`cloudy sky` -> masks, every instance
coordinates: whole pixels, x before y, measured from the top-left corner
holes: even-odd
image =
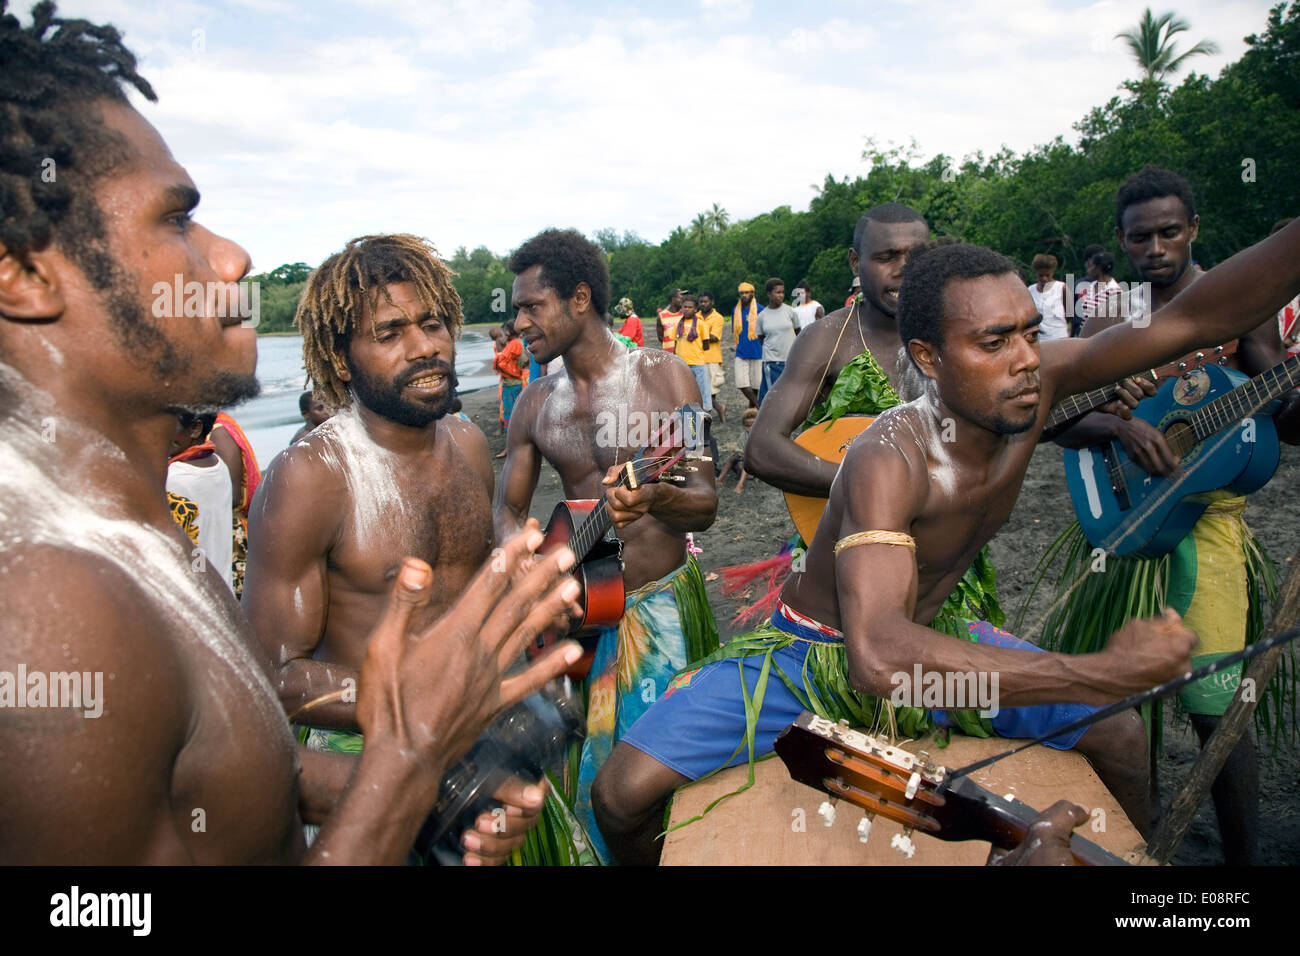
[[[1137,71],[1116,32],[1137,22],[1145,3],[1000,0],[787,3],[758,0],[661,0],[651,3],[555,2],[548,0],[226,0],[61,0],[60,13],[116,23],[161,99],[141,106],[204,193],[199,221],[245,245],[258,271],[298,259],[314,265],[354,235],[402,230],[429,236],[446,255],[461,245],[505,252],[547,225],[628,229],[656,242],[716,201],[739,220],[784,204],[803,210],[826,175],[864,175],[863,144],[917,141],[923,156],[1026,148],[1061,135],[1073,140],[1072,124]],[[1180,46],[1212,38],[1222,53],[1195,60],[1196,69],[1213,75],[1246,50],[1242,36],[1263,29],[1270,0],[1183,0],[1176,9],[1193,27]]]

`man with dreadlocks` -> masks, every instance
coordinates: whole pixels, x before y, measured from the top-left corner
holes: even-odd
[[[718,507],[712,466],[688,470],[684,484],[645,483],[635,490],[614,485],[614,475],[647,440],[632,438],[642,424],[702,399],[694,378],[683,360],[655,349],[628,349],[615,338],[604,318],[609,299],[609,279],[604,252],[576,231],[548,229],[521,245],[507,264],[516,277],[511,291],[517,329],[539,363],[563,358],[563,372],[548,375],[523,392],[507,437],[508,452],[495,507],[496,528],[502,541],[516,533],[527,517],[543,459],[559,472],[566,498],[604,499],[621,542],[626,596],[624,615],[617,627],[603,628],[588,678],[588,722],[580,766],[577,807],[585,823],[592,824],[589,783],[619,737],[666,687],[676,670],[717,647],[717,630],[697,561],[687,552],[686,533],[711,527]],[[593,827],[590,832],[600,851],[604,850]]]
[[[362,751],[354,693],[336,693],[355,688],[366,654],[370,628],[380,614],[404,554],[418,557],[434,568],[428,604],[415,623],[427,625],[451,606],[493,550],[491,503],[494,480],[486,439],[476,426],[449,413],[456,393],[455,340],[462,323],[461,305],[448,269],[425,239],[401,234],[357,238],[311,273],[295,316],[303,337],[304,363],[320,397],[337,412],[297,444],[279,454],[265,476],[250,517],[250,548],[243,606],[277,670],[277,690],[291,719],[301,713],[300,739],[315,751],[355,755]],[[505,833],[498,833],[500,818],[485,813],[478,831],[463,836],[469,863],[505,861],[543,801],[541,789],[511,785],[506,796],[513,809]]]
[[[245,250],[191,220],[199,192],[152,126],[128,103],[123,84],[155,99],[115,28],[55,17],[53,3],[38,4],[26,29],[0,0],[0,509],[0,659],[25,666],[29,674],[65,671],[70,660],[87,671],[108,674],[100,713],[40,706],[0,722],[0,819],[4,819],[0,864],[400,862],[436,799],[443,774],[496,714],[572,664],[580,649],[569,643],[520,676],[502,680],[503,670],[578,590],[575,582],[557,580],[564,558],[535,561],[536,526],[506,545],[499,574],[487,566],[434,627],[412,626],[430,598],[432,575],[424,561],[406,559],[387,604],[374,608],[374,629],[361,670],[356,719],[370,743],[350,779],[333,780],[319,756],[296,748],[261,648],[217,568],[191,566],[192,543],[172,520],[165,493],[166,453],[181,409],[212,411],[255,393],[256,338],[235,316],[152,317],[149,292],[157,282],[194,281],[225,294],[250,268]],[[302,817],[325,824],[309,853],[302,840]]]
[[[910,361],[927,381],[920,399],[885,410],[847,451],[803,568],[790,575],[772,622],[787,638],[759,655],[733,639],[700,668],[681,675],[622,741],[595,781],[593,798],[601,831],[620,860],[649,861],[657,857],[664,804],[672,790],[721,766],[744,762],[747,735],[761,753],[803,709],[870,727],[890,713],[908,737],[932,723],[990,736],[1043,737],[1100,707],[1188,672],[1195,637],[1170,609],[1162,619],[1136,619],[1117,631],[1100,653],[1073,656],[1040,651],[984,621],[969,620],[961,637],[929,627],[976,555],[1009,517],[1050,407],[1057,398],[1114,382],[1142,367],[1155,367],[1202,344],[1239,335],[1263,321],[1300,288],[1300,224],[1293,225],[1221,265],[1152,316],[1149,327],[1116,326],[1090,338],[1037,341],[1041,318],[1013,262],[989,249],[961,244],[939,244],[910,256],[900,289],[897,324]],[[1049,745],[1083,752],[1141,832],[1149,830],[1144,727],[1134,710],[1050,739]],[[996,712],[957,711],[894,698],[900,680],[916,668],[945,680],[956,674],[999,675]],[[814,702],[800,675],[836,667],[847,677]]]

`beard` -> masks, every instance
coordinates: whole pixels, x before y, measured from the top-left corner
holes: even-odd
[[[104,254],[92,283],[102,291],[114,337],[136,364],[151,369],[154,377],[166,381],[181,379],[195,382],[195,396],[171,407],[197,412],[214,411],[256,397],[260,392],[260,384],[255,375],[222,370],[195,369],[193,360],[178,351],[175,345],[151,319],[151,314],[141,303],[132,279],[111,256]],[[165,321],[187,321],[179,318]]]
[[[1009,436],[1024,433],[1033,427],[1037,418],[1037,409],[1025,422],[1015,422],[1002,416],[995,416],[986,423],[986,427],[998,434]]]
[[[352,376],[350,385],[357,401],[371,411],[398,424],[415,428],[423,428],[449,413],[456,399],[458,380],[453,366],[442,360],[431,360],[420,365],[403,376],[399,381],[391,382],[372,377],[353,365],[349,357],[347,364]],[[402,395],[403,388],[412,381],[431,372],[439,372],[447,376],[447,389],[436,407],[407,401]]]
[[[1149,277],[1144,274],[1142,276],[1143,280],[1150,283],[1152,287],[1161,289],[1168,288],[1177,283],[1185,274],[1190,267],[1192,261],[1190,256],[1183,262],[1182,267],[1175,270],[1167,276],[1159,277]]]

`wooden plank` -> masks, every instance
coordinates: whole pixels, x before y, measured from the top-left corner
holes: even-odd
[[[984,841],[948,843],[916,832],[911,836],[917,850],[911,860],[889,845],[893,836],[903,831],[898,824],[876,817],[867,844],[860,843],[855,832],[862,813],[843,801],[837,803],[833,826],[826,827],[817,812],[826,795],[791,780],[779,758],[758,762],[755,785],[749,791],[723,801],[702,819],[667,835],[660,865],[984,865],[991,845]],[[1077,832],[1122,857],[1133,853],[1142,843],[1140,835],[1081,755],[1037,746],[972,774],[975,781],[998,794],[1010,794],[1041,811],[1059,799],[1069,799],[1087,809],[1094,818]],[[681,789],[673,802],[672,825],[696,815],[717,797],[735,790],[747,780],[748,770],[742,765]],[[1006,750],[1016,742],[1000,739],[981,739],[953,735],[951,745],[941,750],[929,738],[902,745],[911,752],[927,750],[935,761],[954,768]]]

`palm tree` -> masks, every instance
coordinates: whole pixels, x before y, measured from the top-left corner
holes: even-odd
[[[1208,40],[1201,40],[1185,52],[1177,53],[1173,38],[1176,34],[1187,31],[1191,28],[1187,21],[1177,18],[1173,12],[1168,12],[1154,18],[1151,9],[1147,8],[1136,28],[1116,34],[1115,38],[1125,40],[1143,72],[1147,81],[1161,81],[1165,75],[1176,73],[1186,59],[1195,55],[1207,55],[1219,52],[1218,44]]]
[[[689,235],[692,240],[696,242],[702,241],[709,229],[709,220],[706,213],[700,213],[692,220]]]
[[[729,215],[725,209],[721,207],[715,202],[712,206],[712,209],[705,213],[709,226],[717,232],[722,233],[726,231],[729,225]]]

